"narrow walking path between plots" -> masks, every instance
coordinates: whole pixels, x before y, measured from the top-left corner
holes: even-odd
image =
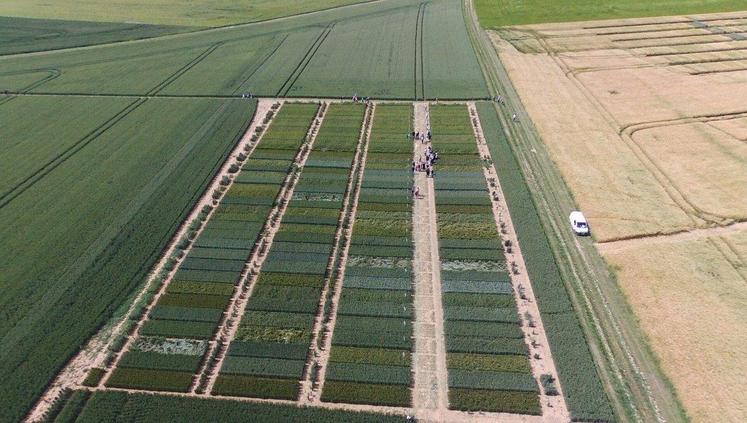
[[[561,385],[544,328],[517,236],[501,186],[487,146],[474,103],[469,103],[468,107],[480,155],[485,161],[483,172],[488,183],[495,221],[504,243],[508,242],[510,247],[504,249],[511,274],[511,281],[519,315],[522,320],[522,328],[529,352],[532,372],[540,388],[540,399],[543,420],[550,422],[570,422],[570,415],[565,402]],[[559,395],[549,396],[545,394],[540,377],[549,374],[553,379]]]
[[[444,416],[440,413],[448,408],[448,386],[441,291],[440,264],[437,229],[434,185],[432,178],[427,178],[425,172],[417,172],[414,178],[414,185],[419,189],[419,196],[414,200],[413,211],[414,271],[415,295],[414,299],[415,311],[414,338],[415,342],[413,360],[414,380],[413,405],[419,418],[442,421]],[[426,133],[430,129],[428,103],[415,103],[414,129],[415,133]],[[414,143],[414,160],[418,161],[424,154],[425,149],[429,144],[416,139]]]

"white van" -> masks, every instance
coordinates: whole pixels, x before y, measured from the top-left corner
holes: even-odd
[[[584,215],[579,211],[574,211],[570,213],[569,219],[573,230],[577,235],[589,235],[589,228],[588,223]]]

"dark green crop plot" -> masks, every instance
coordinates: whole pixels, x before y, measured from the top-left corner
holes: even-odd
[[[225,214],[217,213],[209,220],[195,242],[199,253],[206,248],[216,249],[238,246],[228,241],[234,240],[244,243],[243,259],[226,260],[213,253],[211,257],[193,258],[189,252],[177,271],[174,289],[168,287],[166,295],[162,296],[141,330],[141,336],[160,336],[185,339],[211,339],[214,334],[233,293],[233,285],[238,281],[251,248],[257,240],[263,225],[254,223],[266,218],[271,206],[265,206],[260,215],[247,215],[247,221],[224,220]],[[288,104],[276,116],[257,150],[265,150],[280,147],[299,149],[318,107],[313,104],[302,105]],[[238,197],[251,198],[257,196],[275,198],[282,186],[280,182],[273,184],[251,183],[236,183],[226,192],[226,199]],[[148,373],[141,373],[131,387],[145,389],[151,384],[167,391],[169,387],[160,387],[156,381],[146,381]],[[154,361],[167,362],[174,357],[166,354]],[[121,386],[124,382],[115,379],[109,386]],[[209,248],[201,241],[205,238],[213,240]],[[290,163],[295,158],[293,153],[286,160]],[[236,206],[231,206],[236,211],[241,209]],[[220,285],[227,286],[221,290]]]
[[[227,421],[244,421],[250,416],[252,422],[265,423],[287,422],[292,423],[342,421],[350,423],[382,423],[405,422],[405,417],[377,414],[329,410],[310,407],[298,407],[294,405],[252,403],[214,399],[191,398],[144,394],[131,394],[123,392],[95,392],[85,405],[78,421],[82,423],[94,423],[115,421],[119,422],[160,423],[165,421],[186,422]],[[230,387],[228,381],[222,383],[221,388],[228,390]],[[237,382],[231,381],[235,387]]]
[[[411,106],[377,105],[370,138],[369,151],[361,189],[343,286],[333,336],[332,357],[327,368],[326,380],[322,395],[323,400],[373,404],[406,405],[410,403],[409,389],[404,389],[412,383],[409,364],[412,345],[412,278],[411,197],[408,190],[412,183],[412,174],[408,171],[403,172],[412,157],[401,146],[410,144],[405,135],[410,132],[412,117]],[[387,184],[367,184],[369,174],[377,181],[387,180]],[[366,206],[374,202],[385,206],[373,212]],[[401,164],[395,167],[388,164],[401,159]],[[390,204],[401,204],[398,209],[390,209]]]

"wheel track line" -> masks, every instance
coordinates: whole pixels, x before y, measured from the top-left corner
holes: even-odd
[[[276,93],[276,97],[286,97],[288,92],[313,57],[313,56],[329,34],[336,23],[337,22],[331,22],[325,27],[324,27],[318,36],[311,45],[294,69],[278,90]]]
[[[294,190],[303,172],[303,167],[312,151],[314,142],[326,115],[326,108],[323,112],[320,106],[310,123],[305,142],[301,145],[293,163],[297,166],[296,170],[290,172],[275,200],[276,206],[270,211],[268,218],[248,261],[252,265],[240,279],[233,297],[227,306],[224,318],[216,331],[215,338],[205,356],[205,361],[197,374],[190,391],[194,393],[204,385],[202,396],[209,396],[219,375],[230,344],[234,339],[258,279],[263,264],[269,254],[276,234],[282,222],[284,214],[292,198]],[[272,219],[276,219],[276,223],[272,224]]]
[[[176,266],[165,278],[158,291],[146,306],[136,324],[134,331],[128,336],[127,340],[120,350],[116,352],[115,356],[110,365],[106,367],[105,373],[97,386],[104,387],[126,352],[131,348],[144,324],[148,321],[152,310],[165,293],[177,272],[193,247],[195,241],[207,226],[218,207],[216,206],[211,209],[202,225],[198,228],[194,240],[190,243],[183,256],[177,260]],[[195,220],[205,204],[211,204],[212,193],[219,187],[222,176],[228,174],[227,170],[231,163],[232,153],[224,163],[221,169],[215,177],[212,184],[205,190],[200,201],[196,204],[189,218],[184,221],[181,228],[174,237],[166,253],[151,274],[156,275],[159,270],[164,268],[165,262],[171,257],[177,243],[186,233],[191,222]],[[241,146],[246,142],[264,117],[260,112],[261,108],[258,104],[253,121],[243,136],[239,141],[233,151],[237,156],[240,152]],[[264,129],[250,151],[246,152],[247,160],[251,157],[270,125],[266,125]],[[119,326],[122,330],[128,316],[134,311],[134,306],[139,302],[134,300],[131,307]],[[137,298],[143,298],[155,278],[151,278],[141,291]],[[235,181],[235,176],[230,181],[218,202],[221,201]],[[265,102],[265,109],[269,110],[269,102]],[[109,346],[119,336],[113,336]]]
[[[20,182],[14,187],[0,195],[0,209],[6,206],[13,200],[30,188],[52,171],[72,157],[79,151],[110,129],[132,112],[138,108],[148,100],[140,98],[133,101],[103,123],[90,131],[77,142],[70,146]]]
[[[314,324],[310,346],[313,351],[310,355],[304,368],[299,399],[302,404],[320,401],[319,388],[323,385],[317,379],[316,388],[312,385],[313,369],[315,365],[321,378],[325,374],[331,347],[326,344],[324,319],[330,315],[325,311],[330,289],[333,289],[333,298],[329,299],[331,309],[337,309],[339,302],[339,297],[335,288],[343,282],[336,277],[336,268],[346,263],[348,249],[342,247],[349,245],[350,239],[344,227],[349,215],[355,213],[356,205],[352,200],[357,200],[356,195],[360,187],[362,161],[366,160],[367,147],[369,139],[367,130],[373,111],[373,103],[366,107],[359,133],[359,137],[340,212],[333,248],[329,260],[323,288]],[[320,339],[324,340],[324,346],[319,347]],[[334,322],[329,322],[333,326]]]
[[[269,61],[276,54],[278,50],[282,47],[289,36],[287,33],[278,44],[267,54],[260,60],[258,65],[240,82],[232,92],[233,95],[250,80],[255,74],[258,70],[264,67],[265,63]]]
[[[418,52],[419,51],[418,44],[418,40],[419,30],[421,23],[420,21],[421,17],[421,10],[423,7],[423,2],[419,6],[416,16],[415,30],[414,35],[414,61],[413,72],[414,94],[413,99],[416,100],[418,99],[418,61],[419,57]]]
[[[0,195],[0,210],[55,169],[93,141],[102,135],[131,113],[140,107],[148,100],[147,95],[155,95],[190,69],[219,47],[223,43],[216,43],[180,69],[150,90],[145,97],[139,97],[99,126],[88,132],[85,136],[23,180],[10,190]],[[42,81],[40,85],[58,77],[62,73],[58,73]]]

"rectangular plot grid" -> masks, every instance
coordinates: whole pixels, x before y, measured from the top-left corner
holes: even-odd
[[[125,353],[105,386],[134,389],[188,392],[208,348],[208,343],[214,336],[241,276],[245,263],[258,239],[276,197],[279,193],[316,112],[318,105],[289,104],[282,107],[258,146],[200,234],[163,295],[152,310],[132,347]]]
[[[327,269],[331,257],[347,184],[358,141],[364,113],[362,105],[330,105],[279,228],[247,305],[236,335],[232,341],[212,393],[218,395],[240,396],[296,400],[299,395],[300,381],[304,375],[315,321],[325,280],[329,277]]]
[[[532,376],[512,289],[486,183],[467,108],[460,105],[431,107],[431,120],[435,149],[439,152],[438,173],[435,181],[439,236],[449,391],[449,405],[451,409],[471,411],[489,411],[534,414],[540,414],[537,383]]]
[[[412,111],[411,106],[376,105],[366,163],[340,299],[321,399],[326,402],[338,402],[406,406],[410,405],[412,333],[412,265],[411,200],[409,189],[412,183],[412,175],[407,168],[411,158],[411,143],[405,136],[411,131]]]

